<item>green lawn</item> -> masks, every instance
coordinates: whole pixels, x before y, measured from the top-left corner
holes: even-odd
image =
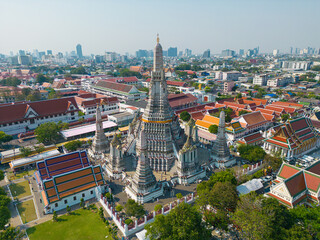
[[[33,199],[31,199],[24,202],[19,203],[17,206],[19,212],[23,223],[29,222],[37,219],[37,217],[34,204]]]
[[[21,182],[9,185],[11,193],[13,197],[18,197],[19,199],[27,196],[31,195],[31,193],[28,181],[24,181],[22,182]]]
[[[34,169],[28,171],[24,171],[16,172],[15,175],[12,171],[8,172],[7,171],[7,176],[9,180],[15,180],[21,178],[25,176],[29,176],[33,175],[36,170]]]
[[[105,238],[107,231],[106,226],[99,217],[98,213],[96,211],[85,209],[78,209],[80,210],[73,211],[71,215],[67,215],[59,216],[58,222],[54,222],[51,220],[28,229],[27,230],[30,240],[55,240],[59,239],[78,240],[102,240],[107,238]]]

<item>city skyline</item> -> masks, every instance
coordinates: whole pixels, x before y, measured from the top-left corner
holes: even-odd
[[[32,51],[37,48],[40,52],[51,48],[54,53],[69,51],[75,51],[75,47],[79,42],[83,47],[83,55],[96,54],[102,54],[106,51],[113,51],[122,54],[128,52],[133,55],[137,49],[152,49],[151,41],[158,32],[165,50],[171,47],[177,47],[179,51],[189,48],[195,53],[203,53],[206,49],[210,49],[212,54],[220,54],[222,49],[231,49],[237,51],[241,49],[251,49],[260,45],[260,52],[270,52],[274,49],[278,49],[282,52],[290,52],[290,47],[304,48],[308,46],[319,49],[320,34],[315,30],[320,18],[316,11],[320,6],[320,2],[312,0],[307,2],[298,0],[292,1],[286,0],[279,2],[274,0],[268,1],[255,1],[245,0],[241,1],[229,0],[224,2],[203,0],[196,3],[189,1],[177,1],[172,3],[168,1],[156,1],[152,2],[138,1],[133,4],[128,1],[117,2],[113,1],[95,1],[94,5],[87,1],[57,1],[53,3],[34,0],[25,3],[4,1],[0,3],[0,20],[5,23],[0,26],[0,31],[4,34],[0,41],[0,53],[9,55],[10,51],[17,52],[21,49]],[[28,35],[28,39],[21,37]]]

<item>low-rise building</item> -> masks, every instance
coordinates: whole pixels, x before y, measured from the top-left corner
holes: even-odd
[[[231,92],[234,86],[235,86],[235,82],[231,81],[227,81],[225,82],[224,83],[224,93],[226,93]]]
[[[59,121],[67,123],[78,121],[79,119],[77,103],[73,97],[67,97],[69,98],[64,98],[41,101],[31,102],[19,102],[13,103],[9,105],[0,105],[0,129],[6,133],[12,135],[23,133],[28,131],[33,130],[43,123],[50,122],[54,122],[58,123]]]
[[[320,144],[319,132],[315,130],[310,119],[304,117],[300,117],[302,118],[295,119],[282,124],[275,127],[269,131],[269,135],[264,144],[264,148],[267,153],[280,153],[281,156],[287,159],[291,159],[294,157],[298,157],[305,154],[318,148]]]
[[[44,207],[44,213],[50,213],[65,209],[69,206],[72,206],[80,203],[82,198],[85,201],[95,198],[99,199],[104,191],[105,183],[101,166],[100,165],[92,166],[88,159],[86,151],[79,151],[51,158],[50,158],[37,162],[37,170],[35,174],[37,183],[41,194],[41,201]]]
[[[125,102],[129,100],[139,100],[144,99],[147,97],[146,93],[138,90],[134,85],[130,85],[102,80],[101,80],[94,85],[90,86],[90,91],[113,97],[117,97],[120,101]]]
[[[307,168],[303,169],[286,163],[283,163],[277,175],[274,185],[270,187],[270,192],[266,194],[266,196],[274,198],[278,200],[282,204],[288,207],[292,208],[298,205],[305,204],[314,203],[319,204],[320,200],[320,161],[317,161]]]
[[[100,110],[103,116],[104,115],[111,114],[119,112],[120,106],[119,107],[119,102],[117,97],[106,97],[105,95],[94,93],[82,93],[75,97],[78,107],[87,117],[91,117],[96,114],[96,108],[98,104],[100,106]]]
[[[256,75],[253,79],[253,85],[264,86],[268,85],[267,84],[268,76],[267,74],[263,74],[261,75]]]

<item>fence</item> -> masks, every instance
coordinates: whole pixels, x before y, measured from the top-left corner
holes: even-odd
[[[134,234],[142,230],[143,230],[145,225],[154,221],[156,215],[162,214],[166,215],[167,214],[180,203],[183,202],[190,203],[194,202],[196,194],[192,193],[188,195],[171,203],[170,203],[157,212],[153,211],[132,223],[128,225],[124,223],[124,219],[121,218],[112,206],[103,195],[101,195],[100,202],[101,203],[103,207],[111,217],[119,229],[123,234],[126,237]]]

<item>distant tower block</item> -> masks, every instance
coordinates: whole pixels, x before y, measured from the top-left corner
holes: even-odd
[[[213,148],[216,167],[220,168],[224,168],[229,167],[235,164],[236,164],[236,160],[230,155],[230,151],[228,145],[227,147],[227,142],[225,134],[225,112],[221,110],[219,122],[218,133],[216,141]]]
[[[103,125],[100,108],[98,104],[97,106],[96,113],[96,130],[95,135],[93,140],[92,145],[88,152],[89,152],[90,157],[94,159],[95,160],[99,160],[103,159],[104,153],[108,152],[109,148],[108,140],[104,132]]]
[[[156,179],[149,165],[147,157],[147,146],[145,134],[144,130],[141,130],[139,138],[137,144],[137,152],[141,152],[138,158],[138,163],[136,171],[130,184],[126,187],[125,191],[131,198],[140,203],[144,203],[155,199],[163,195],[163,189],[161,184],[157,183]]]

